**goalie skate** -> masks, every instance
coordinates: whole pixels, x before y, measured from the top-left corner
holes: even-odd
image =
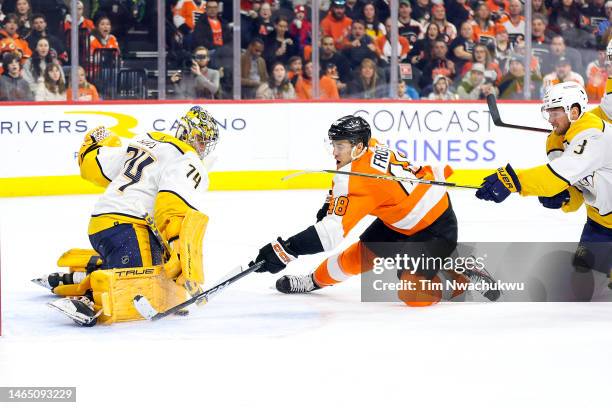
[[[82,326],[89,327],[94,326],[97,322],[97,317],[101,314],[102,310],[97,313],[94,310],[94,305],[92,301],[86,297],[82,296],[83,297],[69,297],[61,298],[47,304],[52,308],[58,310],[78,324]]]
[[[86,272],[71,272],[67,273],[54,273],[30,280],[34,283],[38,285],[47,289],[52,290],[57,287],[61,285],[68,284],[77,284],[81,282],[86,276]]]

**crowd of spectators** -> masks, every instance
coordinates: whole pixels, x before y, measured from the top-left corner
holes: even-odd
[[[391,90],[392,22],[389,0],[322,0],[318,11],[320,32],[313,44],[310,2],[306,0],[240,0],[241,94],[243,99],[313,99],[313,46],[319,47],[319,86],[321,99],[353,98],[372,99],[388,98],[444,100],[465,99],[479,100],[492,93],[503,99],[523,99],[525,73],[529,72],[532,98],[539,99],[548,86],[559,82],[575,81],[584,85],[591,100],[599,99],[605,91],[605,81],[612,70],[606,63],[605,48],[612,35],[612,0],[532,0],[532,56],[526,60],[524,3],[520,0],[399,0],[398,38],[399,88]],[[71,19],[68,9],[69,0],[0,0],[0,100],[65,100],[71,97],[68,77]],[[169,59],[168,93],[170,97],[184,99],[231,98],[233,81],[232,40],[232,0],[168,0],[167,29]],[[121,54],[129,29],[139,23],[155,32],[155,2],[140,0],[78,0],[78,27],[88,40],[88,55],[82,64],[87,66],[97,48],[114,48]],[[86,77],[92,71],[82,66],[79,70],[78,100],[97,100],[99,96],[95,86]]]

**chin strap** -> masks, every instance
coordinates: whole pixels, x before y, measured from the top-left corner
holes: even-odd
[[[359,158],[364,155],[368,148],[365,146],[363,150],[359,154],[355,154],[356,148],[358,146],[353,146],[351,150],[351,157],[352,161],[356,160]]]

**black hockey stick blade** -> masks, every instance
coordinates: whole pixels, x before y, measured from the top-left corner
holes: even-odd
[[[133,300],[133,304],[141,316],[148,320],[154,321],[175,313],[196,302],[202,302],[206,303],[214,296],[236,281],[253,272],[263,265],[264,261],[257,262],[245,270],[226,279],[209,289],[196,296],[189,299],[163,312],[159,312],[152,306],[147,298],[141,295],[136,295]]]
[[[494,124],[498,127],[502,127],[514,129],[524,130],[538,132],[546,133],[550,133],[552,131],[548,129],[527,126],[508,124],[502,121],[497,104],[496,97],[492,94],[487,95],[487,103],[489,110],[490,114]]]

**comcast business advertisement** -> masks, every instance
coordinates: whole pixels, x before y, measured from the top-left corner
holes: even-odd
[[[327,129],[335,119],[348,114],[359,114],[370,123],[375,138],[404,154],[415,163],[448,164],[457,169],[489,169],[512,160],[514,166],[521,167],[536,165],[546,160],[544,148],[544,135],[497,128],[492,123],[486,103],[435,104],[431,103],[333,103],[333,110],[328,103],[283,103],[267,104],[251,103],[206,105],[218,122],[223,143],[219,143],[214,171],[282,170],[332,168],[334,164],[325,148]],[[165,104],[119,104],[63,106],[59,105],[18,107],[5,106],[0,121],[0,161],[6,164],[0,168],[0,177],[77,175],[76,154],[86,132],[95,126],[105,125],[121,136],[130,138],[145,132],[156,131],[174,134],[177,126],[176,119],[190,107],[186,104],[169,103]],[[500,110],[521,118],[522,122],[547,127],[536,104],[501,104]]]

